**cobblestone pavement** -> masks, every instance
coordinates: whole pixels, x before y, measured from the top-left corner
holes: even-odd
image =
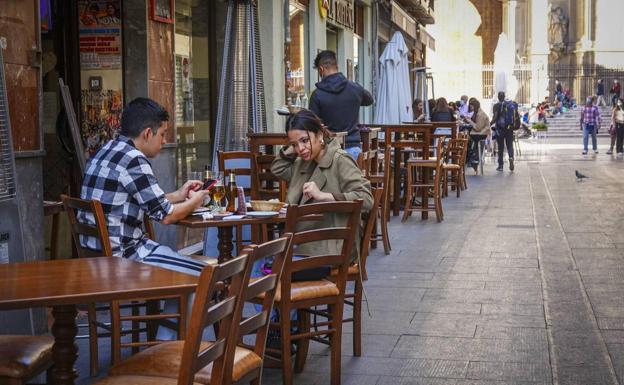
[[[445,219],[441,224],[432,219],[423,222],[414,216],[404,223],[396,216],[391,221],[392,254],[385,256],[381,249],[373,250],[368,262],[369,279],[366,288],[371,317],[363,316],[363,357],[351,357],[351,326],[346,326],[343,342],[342,384],[377,385],[603,384],[617,384],[624,376],[624,210],[622,203],[624,161],[605,155],[606,148],[600,147],[601,154],[582,157],[580,143],[558,138],[558,143],[522,143],[523,156],[517,156],[515,172],[496,172],[494,161],[489,159],[483,176],[468,175],[468,188],[459,199],[452,196],[443,200]],[[305,371],[295,376],[295,384],[329,384],[328,347],[312,343]],[[266,369],[263,384],[281,384],[280,370]],[[575,169],[590,177],[584,182],[576,182]],[[80,358],[83,376],[88,372],[85,355]]]

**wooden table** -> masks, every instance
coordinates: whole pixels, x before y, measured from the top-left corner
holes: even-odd
[[[52,306],[54,319],[52,330],[55,339],[53,350],[54,365],[51,371],[52,384],[73,384],[78,374],[73,367],[77,357],[78,350],[74,340],[77,333],[76,318],[77,313],[76,305],[97,302],[108,302],[114,300],[124,300],[158,298],[173,295],[187,295],[193,292],[197,284],[197,277],[121,258],[111,257],[67,259],[6,264],[0,264],[0,311],[27,308]]]
[[[232,258],[233,242],[232,243],[234,226],[250,225],[257,225],[283,223],[286,221],[286,214],[282,214],[272,217],[261,218],[245,217],[241,219],[233,220],[213,219],[205,220],[200,216],[191,215],[177,222],[176,224],[190,228],[205,228],[216,227],[218,232],[218,243],[217,248],[219,252],[218,258],[219,264]]]
[[[415,134],[423,136],[420,144],[422,149],[422,159],[428,159],[429,157],[431,139],[436,126],[426,123],[421,124],[384,125],[380,125],[384,131],[384,143],[386,147],[386,152],[383,156],[389,156],[391,150],[394,152],[393,181],[393,199],[392,204],[393,212],[393,216],[398,216],[400,211],[400,202],[401,190],[400,185],[401,149],[412,146],[411,141],[405,141],[401,139],[404,134]],[[422,189],[421,198],[423,201],[423,208],[428,207],[428,189]],[[423,177],[424,183],[427,183],[429,176],[429,171],[425,170]],[[421,219],[428,219],[428,213],[426,210],[421,213]]]

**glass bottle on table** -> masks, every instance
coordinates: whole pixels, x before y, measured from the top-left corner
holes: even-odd
[[[227,191],[227,210],[228,212],[237,213],[238,199],[237,193],[238,194],[236,182],[236,177],[234,173],[230,173],[229,177],[229,181]]]

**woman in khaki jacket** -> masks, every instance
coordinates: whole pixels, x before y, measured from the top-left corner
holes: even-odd
[[[303,205],[308,203],[321,202],[363,200],[362,213],[370,212],[373,200],[369,181],[365,179],[353,158],[339,146],[338,142],[330,137],[329,132],[323,127],[320,119],[311,111],[303,109],[299,112],[290,116],[286,124],[286,129],[290,144],[282,148],[272,165],[271,170],[274,175],[288,182],[287,203]],[[299,255],[319,255],[340,253],[340,241],[320,241],[299,246],[295,252]],[[328,216],[322,221],[306,222],[299,225],[297,230],[301,231],[312,228],[344,226],[347,220],[346,216],[338,214]],[[358,257],[362,226],[360,226],[354,247],[353,261]]]
[[[469,110],[472,114],[471,118],[463,117],[464,123],[471,126],[470,137],[470,143],[469,147],[471,156],[469,161],[476,173],[480,161],[478,149],[479,142],[486,139],[491,134],[490,120],[487,114],[481,109],[480,102],[475,98],[471,98],[469,101]]]

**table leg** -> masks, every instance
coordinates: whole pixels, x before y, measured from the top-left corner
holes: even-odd
[[[392,204],[393,206],[393,216],[398,216],[400,212],[400,202],[401,190],[400,186],[401,176],[401,166],[400,149],[394,147],[394,174],[393,185],[394,183],[393,200]]]
[[[59,218],[60,216],[58,212],[52,215],[51,237],[50,248],[50,260],[56,260],[58,253],[58,247],[59,225]]]
[[[52,327],[52,333],[55,339],[52,351],[54,365],[51,370],[51,380],[54,385],[70,385],[74,384],[74,379],[78,376],[74,366],[77,356],[78,349],[75,343],[75,337],[77,333],[77,327],[75,321],[77,313],[75,305],[54,306],[52,313],[54,317],[54,323]]]
[[[217,245],[219,253],[218,260],[219,263],[222,263],[231,259],[232,259],[233,242],[232,244],[233,234],[232,227],[228,226],[224,226],[222,227],[218,227],[218,245]]]
[[[425,220],[428,219],[429,194],[429,188],[424,186],[421,190],[422,208],[424,209],[421,213],[421,219]],[[429,184],[430,176],[430,171],[426,168],[422,170],[423,176],[422,175],[423,183],[425,185]]]

